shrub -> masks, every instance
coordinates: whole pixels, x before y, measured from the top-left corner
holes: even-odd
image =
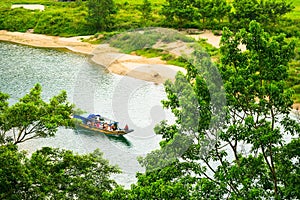
[[[46,12],[45,12],[41,15],[39,20],[34,30],[36,34],[37,33],[53,35],[66,36],[86,35],[92,33],[92,31],[88,29],[87,23],[85,20],[86,12],[84,11],[73,13],[75,12],[71,12],[67,9],[60,9],[58,10],[54,10]]]
[[[2,29],[12,31],[25,32],[29,29],[35,28],[34,27],[40,15],[40,11],[30,11],[23,8],[16,8],[14,9],[1,9],[0,12],[0,29]]]

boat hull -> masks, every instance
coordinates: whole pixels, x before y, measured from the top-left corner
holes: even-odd
[[[129,130],[128,132],[127,132],[123,130],[109,131],[111,130],[104,130],[96,127],[92,127],[81,123],[77,125],[81,126],[80,127],[93,131],[103,133],[107,135],[124,135],[130,132],[133,132]]]

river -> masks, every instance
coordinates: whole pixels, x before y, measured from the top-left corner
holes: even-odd
[[[17,102],[20,97],[29,92],[35,83],[41,83],[43,90],[43,97],[46,101],[52,96],[58,94],[62,89],[67,91],[69,101],[73,103],[79,108],[86,110],[89,113],[99,113],[106,117],[114,119],[119,121],[121,126],[129,125],[129,127],[136,130],[123,138],[113,137],[108,137],[102,134],[84,130],[60,128],[55,137],[36,139],[20,144],[20,149],[26,150],[30,153],[44,146],[48,146],[68,149],[81,154],[91,152],[98,148],[104,153],[104,157],[109,160],[111,164],[118,165],[124,173],[114,176],[117,182],[127,187],[136,181],[135,173],[145,171],[136,160],[137,156],[142,156],[154,149],[159,148],[159,142],[162,138],[154,134],[153,127],[160,121],[164,119],[172,120],[171,112],[163,110],[160,101],[166,97],[163,86],[152,83],[139,80],[125,76],[121,76],[109,73],[102,67],[92,63],[87,56],[50,49],[33,48],[15,44],[0,42],[0,91],[10,94],[10,104]]]

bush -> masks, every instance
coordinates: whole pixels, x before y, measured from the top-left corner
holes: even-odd
[[[65,36],[74,36],[91,34],[92,32],[87,25],[85,18],[87,14],[85,11],[77,12],[78,13],[71,12],[67,9],[58,9],[60,10],[56,10],[45,12],[41,15],[39,20],[34,30],[35,33],[54,35]]]
[[[157,39],[157,37],[153,35],[147,35],[140,32],[128,32],[130,33],[125,33],[118,35],[110,40],[110,45],[114,47],[120,48],[124,53],[129,53],[133,51],[145,48],[150,48],[156,43]]]
[[[1,9],[0,12],[0,29],[2,29],[12,31],[25,32],[29,29],[35,28],[35,24],[36,24],[41,12],[37,11],[30,11],[23,8],[16,8],[14,9]]]
[[[148,28],[150,29],[146,29],[136,30],[132,32],[123,33],[114,37],[109,41],[111,46],[119,48],[125,53],[129,53],[136,50],[147,48],[152,48],[153,45],[160,41],[165,43],[169,43],[177,41],[190,42],[194,42],[194,39],[181,34],[176,31],[168,29],[158,28]]]

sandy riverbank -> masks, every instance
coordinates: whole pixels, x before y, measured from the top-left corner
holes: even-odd
[[[35,47],[44,48],[61,48],[70,50],[74,52],[89,55],[91,55],[91,53],[97,46],[98,45],[93,45],[85,42],[81,42],[80,39],[88,36],[66,38],[55,36],[50,36],[39,34],[26,33],[14,32],[9,32],[1,29],[0,34],[0,41],[4,41],[16,43]]]
[[[172,65],[168,65],[163,61],[157,58],[153,59],[150,59],[139,56],[125,54],[121,53],[116,49],[111,47],[107,44],[95,45],[85,42],[80,41],[82,38],[86,38],[91,36],[82,36],[66,38],[62,37],[28,33],[12,32],[1,30],[0,33],[0,41],[5,41],[10,42],[42,48],[55,48],[66,49],[74,52],[91,56],[93,61],[97,64],[101,65],[108,69],[110,72],[121,75],[125,75],[139,79],[156,83],[162,83],[169,79],[173,80],[178,70],[184,71],[184,69]]]

